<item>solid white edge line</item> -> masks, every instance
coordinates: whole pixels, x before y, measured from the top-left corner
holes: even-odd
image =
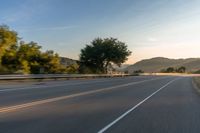
[[[136,105],[127,111],[116,119],[106,126],[100,130],[99,129],[98,133],[103,133],[119,121],[133,111],[142,104],[157,93],[172,83],[176,80],[180,78],[177,78],[173,80],[168,82],[168,83],[163,86],[153,93],[140,102]]]

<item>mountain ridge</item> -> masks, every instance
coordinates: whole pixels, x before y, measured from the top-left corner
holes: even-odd
[[[145,72],[159,72],[163,69],[165,69],[169,67],[172,67],[177,68],[182,66],[186,67],[186,71],[189,72],[194,72],[200,70],[200,58],[188,58],[172,59],[164,57],[156,57],[149,59],[145,59],[135,63],[135,64],[128,66],[126,70],[130,73],[133,73],[134,71],[141,70]]]

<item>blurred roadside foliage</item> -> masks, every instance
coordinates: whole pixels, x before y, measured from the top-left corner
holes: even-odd
[[[51,50],[49,50],[44,52],[40,49],[43,48],[38,44],[34,42],[30,42],[28,43],[24,42],[18,37],[17,32],[10,30],[8,26],[4,25],[0,26],[0,74],[10,74],[14,73],[27,74],[38,74],[42,73],[46,74],[51,73],[76,73],[78,66],[71,66],[67,67],[62,65],[60,62],[60,58],[58,54]]]

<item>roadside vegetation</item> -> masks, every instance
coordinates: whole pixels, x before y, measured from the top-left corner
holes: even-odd
[[[60,63],[58,54],[51,50],[45,51],[46,52],[41,51],[41,46],[38,44],[34,42],[27,43],[23,41],[18,37],[17,32],[10,30],[9,27],[5,26],[0,26],[0,73],[3,74],[20,73],[27,74],[32,73],[36,74],[41,73],[62,73],[66,71],[66,70]]]
[[[117,40],[118,39],[112,38],[108,38],[104,39],[99,38],[95,39],[91,42],[91,43],[81,50],[80,59],[80,72],[83,73],[108,73],[108,72],[113,70],[113,64],[119,66],[123,63],[129,58],[127,58],[131,53],[131,51],[129,51],[126,44]]]
[[[167,69],[162,69],[161,72],[164,73],[185,73],[186,72],[186,68],[183,66],[182,66],[178,68],[171,67],[165,68]]]
[[[198,71],[193,72],[193,74],[200,74],[200,70],[196,70]]]
[[[107,73],[113,70],[112,65],[114,64],[119,66],[126,61],[131,53],[128,49],[125,43],[121,42],[114,38],[108,38],[104,39],[98,38],[93,40],[91,43],[81,50],[80,56],[80,60],[78,64],[68,66],[64,66],[60,63],[60,59],[59,55],[52,50],[42,51],[41,48],[42,48],[38,43],[34,42],[24,42],[18,35],[16,31],[11,30],[8,26],[4,25],[0,25],[0,74],[40,74],[68,73]]]
[[[144,71],[139,69],[139,70],[134,71],[132,74],[132,75],[136,75],[137,76],[144,73]]]

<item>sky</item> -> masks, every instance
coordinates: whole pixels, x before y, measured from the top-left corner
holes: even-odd
[[[95,38],[100,37],[102,38],[113,37],[127,44],[132,53],[129,59],[126,63],[131,64],[143,59],[155,57],[182,58],[200,57],[200,0],[0,0],[0,24],[6,24],[12,29],[18,32],[19,36],[26,42],[34,41],[43,47],[43,50],[53,50],[62,56],[78,60],[80,51],[85,45],[90,43]]]

